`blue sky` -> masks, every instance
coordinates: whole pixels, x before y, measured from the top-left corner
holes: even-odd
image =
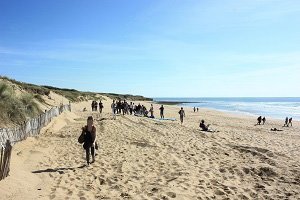
[[[0,74],[25,82],[69,88],[87,91],[139,94],[150,97],[208,97],[295,96],[300,97],[300,0],[159,0],[83,0],[0,0]]]

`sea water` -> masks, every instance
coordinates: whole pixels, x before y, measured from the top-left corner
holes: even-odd
[[[206,108],[236,113],[242,114],[246,114],[254,116],[264,116],[268,118],[280,119],[285,120],[286,117],[291,117],[295,120],[300,121],[300,97],[256,97],[246,97],[244,98],[154,98],[154,101],[158,101],[177,102],[179,106]]]

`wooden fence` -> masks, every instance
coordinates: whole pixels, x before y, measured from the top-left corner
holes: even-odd
[[[9,140],[8,139],[5,146],[1,145],[1,150],[0,155],[1,153],[0,160],[0,181],[7,177],[9,175],[10,169],[10,164],[12,148],[11,144]]]
[[[28,137],[32,136],[36,136],[40,134],[40,129],[49,124],[53,118],[59,115],[66,110],[71,111],[71,106],[69,105],[62,105],[58,107],[55,107],[44,113],[35,118],[32,119],[28,121],[22,125],[16,128],[0,129],[0,144],[1,148],[0,173],[0,181],[7,177],[9,175],[10,167],[11,154],[12,150],[12,145],[20,141],[24,140]]]

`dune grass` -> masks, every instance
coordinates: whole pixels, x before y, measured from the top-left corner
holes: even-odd
[[[18,97],[16,95],[12,88],[8,85],[0,82],[0,117],[2,124],[19,124],[25,121],[26,119],[31,118],[35,116],[41,112],[38,105],[37,104],[34,100],[34,96],[28,93],[22,95]]]
[[[99,93],[83,91],[79,91],[74,89],[60,88],[55,87],[51,86],[41,86],[22,82],[14,80],[4,76],[0,76],[0,79],[2,79],[10,82],[18,86],[23,89],[27,92],[33,94],[37,100],[44,104],[43,99],[36,95],[42,95],[40,96],[46,95],[47,97],[50,93],[50,91],[52,91],[63,96],[72,102],[77,102],[89,100],[103,100],[103,97],[98,96],[100,95],[109,97],[113,99],[119,99],[124,100],[122,99],[137,101],[151,101],[154,99],[143,97],[144,96],[126,94],[104,93]]]

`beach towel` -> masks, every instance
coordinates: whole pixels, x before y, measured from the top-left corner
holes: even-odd
[[[153,118],[153,120],[160,121],[176,121],[176,118],[162,118],[164,119],[158,118]]]

